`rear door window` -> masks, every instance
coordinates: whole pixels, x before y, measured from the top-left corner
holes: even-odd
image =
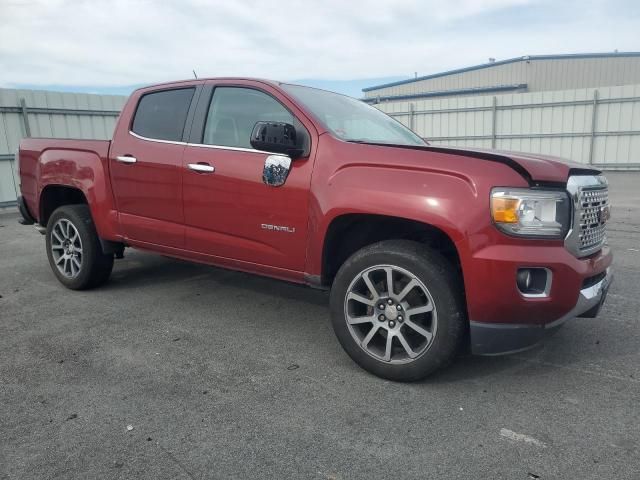
[[[132,128],[133,132],[146,138],[173,141],[182,141],[185,124],[191,102],[196,88],[191,88],[174,89],[149,93],[142,96],[138,104],[134,118]]]
[[[214,92],[206,119],[203,138],[203,144],[247,148],[251,149],[250,140],[251,134],[256,122],[265,121],[285,122],[290,124],[294,124],[294,117],[284,106],[268,94],[254,89],[237,87],[217,87]]]

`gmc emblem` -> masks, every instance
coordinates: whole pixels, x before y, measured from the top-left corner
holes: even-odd
[[[598,218],[599,222],[600,225],[604,225],[611,217],[611,210],[609,205],[605,205],[600,207],[598,214]]]

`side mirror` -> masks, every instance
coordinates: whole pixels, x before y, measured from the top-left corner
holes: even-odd
[[[286,155],[292,158],[297,158],[303,154],[303,150],[298,144],[298,140],[296,130],[294,126],[290,124],[282,122],[266,122],[262,121],[256,123],[252,132],[250,142],[251,146],[256,149],[272,153],[277,153]]]

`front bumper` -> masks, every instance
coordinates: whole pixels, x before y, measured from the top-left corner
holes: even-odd
[[[598,282],[580,290],[576,304],[570,311],[558,319],[546,324],[491,323],[470,321],[470,328],[471,350],[473,354],[484,355],[499,355],[523,351],[533,347],[539,343],[546,337],[553,333],[569,319],[576,317],[582,317],[593,318],[597,315],[605,300],[610,285],[613,279],[613,273],[611,267],[607,267],[605,276]]]

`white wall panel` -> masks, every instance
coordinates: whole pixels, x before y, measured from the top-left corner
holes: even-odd
[[[32,137],[74,138],[85,139],[110,139],[117,119],[113,112],[119,112],[123,107],[127,97],[121,96],[70,93],[30,90],[0,89],[0,206],[16,200],[17,169],[11,156],[16,152],[21,138],[27,136],[21,112],[3,111],[3,106],[14,110],[20,106],[20,100],[24,99],[28,113],[28,121]],[[62,109],[67,111],[60,113],[39,113],[29,112],[29,109]],[[95,115],[82,114],[76,110],[87,110],[106,113]]]
[[[426,99],[413,102],[414,114],[413,123],[416,133],[430,140],[432,144],[458,146],[490,148],[494,142],[497,149],[547,154],[560,157],[572,162],[609,166],[617,168],[640,168],[640,84],[621,86],[497,95],[494,123],[493,97],[487,95]],[[410,113],[411,102],[382,102],[375,106],[399,119],[406,125],[411,125]],[[594,122],[594,94],[598,98]],[[592,139],[592,125],[596,126]]]

